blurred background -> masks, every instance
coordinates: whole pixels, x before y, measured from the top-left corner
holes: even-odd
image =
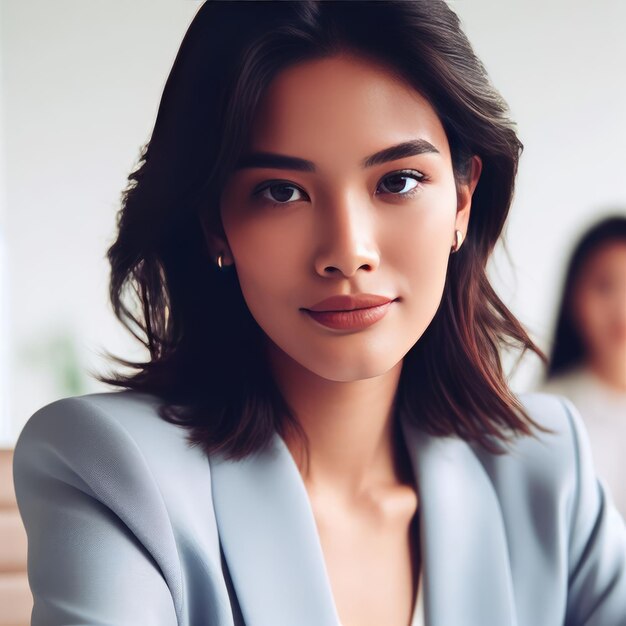
[[[136,163],[141,145],[149,138],[164,83],[185,30],[201,2],[191,0],[0,0],[0,446],[10,451],[25,421],[36,409],[60,397],[108,389],[90,378],[87,372],[107,370],[104,349],[131,359],[145,356],[114,318],[107,298],[108,268],[104,253],[114,237],[115,216],[126,177]],[[608,214],[625,214],[626,198],[626,3],[621,0],[451,0],[470,39],[496,85],[509,104],[525,149],[521,160],[516,195],[506,231],[506,249],[498,247],[489,269],[498,292],[543,349],[549,352],[568,259],[576,240],[589,226]],[[511,372],[511,385],[519,392],[539,387],[545,370],[538,359],[530,356]]]

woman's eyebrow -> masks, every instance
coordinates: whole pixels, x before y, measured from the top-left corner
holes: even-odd
[[[245,153],[237,163],[235,169],[258,168],[286,169],[310,172],[316,172],[316,167],[313,162],[302,158],[266,152]],[[386,148],[367,157],[361,162],[361,166],[365,168],[391,161],[426,153],[440,153],[431,143],[424,139],[414,139]]]

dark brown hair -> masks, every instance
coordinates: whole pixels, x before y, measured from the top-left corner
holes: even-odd
[[[316,0],[264,2],[204,2],[187,31],[166,84],[153,131],[122,198],[117,238],[107,253],[111,266],[110,296],[116,315],[149,350],[150,360],[138,363],[115,359],[136,371],[99,378],[108,383],[158,395],[163,401],[161,417],[189,428],[188,442],[201,445],[207,453],[218,450],[238,459],[265,446],[275,430],[298,429],[297,419],[270,376],[262,352],[263,332],[251,315],[242,296],[235,269],[221,273],[209,256],[202,225],[225,238],[219,212],[220,191],[245,147],[259,102],[270,81],[283,69],[302,61],[350,52],[385,65],[428,99],[440,117],[449,141],[456,181],[466,178],[471,155],[479,154],[484,166],[474,196],[467,238],[458,253],[451,255],[442,300],[432,323],[406,356],[395,401],[397,410],[406,412],[421,428],[438,435],[458,435],[498,453],[501,443],[518,434],[531,435],[533,422],[507,384],[499,354],[503,344],[542,354],[492,288],[485,273],[486,264],[507,218],[522,146],[507,115],[506,104],[492,85],[461,29],[457,15],[441,0],[324,2]]]

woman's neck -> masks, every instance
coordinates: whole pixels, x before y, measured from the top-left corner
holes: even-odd
[[[309,443],[309,462],[307,466],[303,451],[296,436],[285,432],[284,439],[309,489],[314,490],[332,490],[336,495],[351,497],[378,487],[389,486],[403,482],[407,472],[398,461],[398,443],[394,421],[394,402],[403,362],[378,377],[348,382],[337,382],[320,377],[303,367],[274,346],[269,352],[272,372],[280,390],[307,436]]]

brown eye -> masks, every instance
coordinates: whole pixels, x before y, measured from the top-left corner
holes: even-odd
[[[284,182],[270,182],[253,193],[254,196],[268,201],[273,204],[288,204],[292,201],[295,201],[303,199],[302,197],[294,197],[294,191],[298,194],[305,194],[297,187],[292,184]],[[268,191],[268,195],[264,193]]]
[[[425,178],[425,176],[418,172],[399,172],[386,176],[380,186],[386,187],[385,193],[390,193],[396,195],[411,195],[418,189]]]

